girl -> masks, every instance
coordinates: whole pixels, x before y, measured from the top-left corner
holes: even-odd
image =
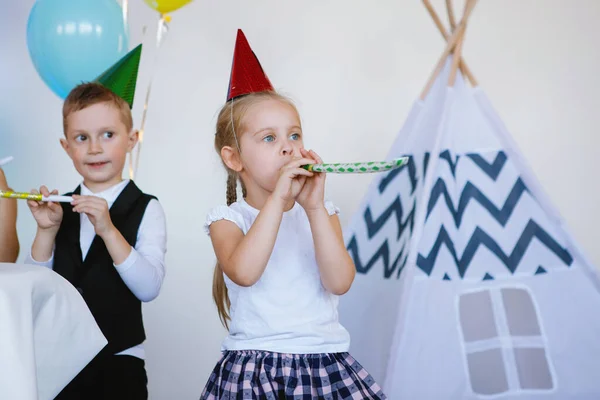
[[[17,260],[19,252],[19,243],[16,229],[17,211],[17,204],[15,199],[0,199],[0,262],[6,262],[13,263]],[[4,173],[0,166],[0,190],[6,191],[10,190]]]
[[[377,383],[348,352],[350,337],[338,320],[337,308],[338,296],[348,291],[354,278],[355,267],[344,245],[337,207],[324,199],[325,175],[304,170],[301,165],[322,162],[316,152],[304,150],[301,124],[297,110],[289,100],[273,91],[269,81],[259,67],[248,90],[236,97],[235,90],[243,86],[235,76],[236,60],[258,63],[256,57],[239,57],[235,58],[228,103],[222,108],[217,121],[215,145],[227,171],[227,206],[218,206],[209,212],[204,226],[211,239],[218,262],[214,272],[213,295],[221,321],[230,331],[222,346],[223,354],[213,371],[201,395],[202,399],[226,398],[263,399],[386,399]],[[240,179],[244,198],[237,201],[236,188]],[[254,90],[261,78],[264,90]],[[253,64],[240,69],[247,75]],[[246,39],[238,31],[238,43]]]

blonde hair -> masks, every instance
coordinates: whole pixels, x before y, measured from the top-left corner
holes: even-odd
[[[220,156],[222,148],[228,146],[240,151],[239,144],[239,134],[243,129],[243,119],[246,113],[251,106],[265,100],[278,100],[290,105],[297,111],[296,107],[290,99],[274,91],[265,91],[248,94],[234,99],[228,102],[224,105],[219,113],[216,126],[215,141],[215,149]],[[222,270],[217,262],[214,269],[212,291],[213,299],[216,305],[220,320],[224,326],[228,329],[230,301]],[[244,183],[241,179],[236,171],[232,170],[223,162],[223,164],[228,174],[226,189],[226,200],[228,206],[237,201],[237,183],[240,182],[243,197],[246,198],[246,189]]]
[[[107,88],[99,83],[92,82],[81,84],[72,89],[65,100],[63,106],[63,129],[66,136],[67,130],[67,118],[73,113],[84,109],[95,104],[102,103],[107,103],[115,108],[119,111],[122,121],[129,133],[133,126],[131,110],[127,102],[111,90]]]

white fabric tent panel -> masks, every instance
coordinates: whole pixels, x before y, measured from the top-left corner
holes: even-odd
[[[356,213],[345,230],[345,239],[360,271],[350,292],[340,299],[340,319],[352,334],[351,352],[384,387],[389,399],[447,399],[512,398],[583,399],[600,398],[600,371],[597,367],[600,356],[600,284],[593,267],[577,245],[481,89],[467,88],[460,76],[454,88],[446,88],[448,62],[425,100],[416,101],[387,158],[410,154],[412,163],[403,169],[376,176]],[[432,265],[426,265],[422,258],[430,254],[443,229],[461,260],[475,231],[488,245],[479,245],[469,263],[460,263],[465,270],[462,276],[447,245],[442,244]],[[463,308],[463,326],[475,329],[468,335],[485,337],[487,330],[496,332],[496,337],[464,342],[459,303]],[[458,227],[454,216],[465,188],[472,194]],[[494,328],[476,311],[486,306],[493,315]],[[432,190],[441,193],[427,216]],[[483,297],[460,295],[482,291]],[[398,239],[399,223],[405,228]],[[413,232],[409,229],[411,217],[415,225]],[[516,245],[521,237],[531,239]]]
[[[468,377],[465,346],[459,321],[458,302],[460,294],[474,290],[483,290],[491,288],[522,288],[531,293],[542,331],[541,340],[549,358],[550,369],[553,376],[553,390],[528,391],[515,388],[497,396],[501,398],[538,398],[542,394],[544,399],[587,399],[598,398],[600,377],[597,354],[600,354],[600,316],[597,311],[600,307],[600,298],[591,283],[576,265],[574,269],[541,276],[501,281],[492,281],[472,283],[457,281],[447,282],[429,279],[418,279],[413,282],[409,308],[406,319],[402,325],[404,339],[396,354],[390,358],[394,375],[386,378],[385,391],[395,399],[477,399],[486,397],[477,395],[472,392]],[[512,342],[509,338],[501,341],[510,351]],[[497,381],[491,376],[488,384],[494,385]],[[586,343],[586,346],[573,346],[578,343]],[[569,293],[565,293],[564,287],[570,287]]]

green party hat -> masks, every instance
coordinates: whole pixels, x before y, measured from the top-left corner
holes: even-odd
[[[140,44],[132,50],[94,80],[112,91],[127,102],[132,109],[134,99],[138,72],[142,49],[142,44]]]

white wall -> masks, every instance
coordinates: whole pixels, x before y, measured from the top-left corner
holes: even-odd
[[[211,283],[214,258],[209,240],[201,230],[206,210],[225,200],[225,177],[212,146],[215,116],[225,99],[236,29],[242,27],[274,85],[296,99],[304,121],[307,142],[328,161],[379,159],[385,155],[445,45],[419,0],[356,1],[334,0],[284,2],[275,0],[196,1],[175,13],[156,71],[139,174],[136,181],[143,189],[158,196],[167,212],[169,234],[167,277],[160,297],[144,307],[147,332],[147,361],[152,399],[197,399],[219,355],[219,344],[224,334],[211,300]],[[465,58],[586,253],[600,267],[600,248],[596,243],[596,227],[600,225],[600,193],[597,175],[600,114],[600,57],[596,39],[600,36],[600,2],[593,0],[486,0],[475,7],[464,48]],[[79,180],[57,141],[61,135],[60,100],[40,81],[29,59],[25,37],[26,22],[33,0],[7,1],[0,18],[0,157],[11,154],[17,158],[5,171],[16,190],[29,190],[43,184],[65,191],[74,188]],[[328,178],[328,193],[343,210],[342,222],[349,220],[372,176]],[[150,45],[155,31],[156,14],[140,0],[130,1],[131,46],[140,42],[143,24],[150,26],[145,42]],[[148,44],[142,62],[133,119],[139,123],[153,52]],[[36,227],[24,203],[20,203],[18,228],[25,255]],[[444,1],[432,0],[442,12]],[[352,190],[346,193],[351,178]]]

